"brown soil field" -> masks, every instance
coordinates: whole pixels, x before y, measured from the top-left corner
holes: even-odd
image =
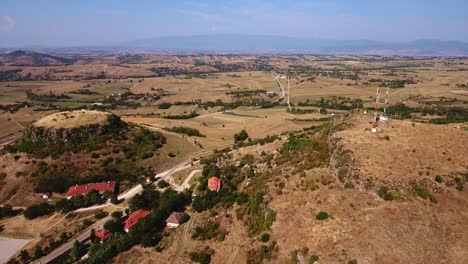
[[[123,117],[123,121],[148,125],[159,129],[170,128],[174,126],[185,126],[198,129],[202,134],[206,135],[206,138],[200,138],[192,137],[189,139],[199,141],[206,150],[222,147],[233,143],[233,135],[244,129],[248,132],[249,136],[253,139],[263,138],[269,135],[277,135],[289,131],[299,130],[310,125],[308,122],[294,122],[289,120],[298,117],[298,116],[286,112],[286,108],[254,109],[242,108],[231,111],[225,112],[219,112],[202,115],[191,119],[177,120],[159,118],[133,117],[127,116]],[[300,118],[318,118],[324,115],[316,114],[309,114],[301,115]]]

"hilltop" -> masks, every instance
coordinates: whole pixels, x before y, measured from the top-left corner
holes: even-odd
[[[52,55],[35,52],[31,51],[26,51],[18,50],[8,53],[0,54],[0,63],[13,66],[62,66],[71,64],[75,63],[73,58],[68,58]]]
[[[414,127],[410,121],[392,120],[382,126],[383,132],[373,135],[368,128],[369,116],[354,114],[335,118],[332,125],[324,125],[311,130],[294,132],[271,143],[251,148],[216,153],[202,161],[205,165],[190,213],[191,221],[175,231],[169,231],[157,247],[157,252],[137,246],[114,259],[114,263],[130,263],[151,261],[186,263],[197,253],[210,255],[212,263],[310,263],[318,259],[320,263],[368,263],[425,263],[429,259],[435,262],[463,263],[467,261],[468,253],[464,247],[467,242],[466,220],[468,196],[466,190],[468,180],[465,167],[468,161],[463,152],[468,135],[458,127],[416,123]],[[220,193],[204,192],[207,177],[219,174],[223,182]],[[438,141],[437,147],[425,148],[426,143]],[[408,144],[408,150],[401,147]]]
[[[63,194],[70,185],[111,180],[132,184],[144,177],[151,175],[152,167],[157,165],[158,151],[166,143],[166,139],[161,133],[149,131],[140,127],[127,124],[113,114],[106,112],[80,110],[55,113],[44,117],[28,127],[18,141],[5,146],[0,162],[2,180],[0,184],[0,203],[6,203],[23,206],[39,200],[41,195],[34,194],[48,192]]]
[[[79,110],[77,111],[66,111],[53,114],[43,117],[33,124],[33,126],[47,128],[59,129],[62,128],[68,129],[82,126],[97,125],[105,125],[111,115],[110,113],[106,112],[90,110]]]

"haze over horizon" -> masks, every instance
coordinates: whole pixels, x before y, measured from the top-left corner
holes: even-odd
[[[454,40],[468,42],[468,18],[465,13],[468,7],[468,2],[459,0],[435,1],[408,1],[399,0],[388,3],[377,3],[377,1],[363,0],[351,3],[343,0],[325,1],[309,1],[301,0],[290,3],[284,0],[264,1],[213,1],[215,0],[174,2],[156,1],[142,1],[138,3],[123,1],[66,1],[51,0],[47,1],[5,0],[0,5],[0,47],[18,47],[39,45],[46,46],[94,46],[113,45],[123,42],[167,36],[216,35],[222,34],[269,35],[308,38],[345,40],[358,40],[365,39],[386,42],[402,42],[425,39]]]

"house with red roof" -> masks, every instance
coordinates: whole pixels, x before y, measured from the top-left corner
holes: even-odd
[[[126,232],[129,232],[130,228],[137,224],[140,219],[145,217],[151,213],[152,212],[147,210],[141,209],[138,210],[130,214],[128,218],[124,221],[124,228]]]
[[[114,181],[109,181],[105,182],[95,183],[90,183],[88,184],[71,186],[68,190],[66,194],[69,199],[73,196],[86,194],[92,190],[95,190],[101,194],[107,191],[114,192],[115,192],[116,182]]]
[[[182,216],[185,213],[179,212],[174,212],[167,218],[166,223],[167,227],[170,228],[177,228],[180,224],[180,220]]]
[[[221,184],[221,180],[217,177],[212,177],[208,179],[208,188],[209,190],[218,192],[220,190]]]
[[[105,229],[100,229],[95,232],[96,237],[102,242],[103,241],[110,237],[112,234],[109,230]]]

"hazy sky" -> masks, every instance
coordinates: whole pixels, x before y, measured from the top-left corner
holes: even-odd
[[[256,0],[225,1],[219,0],[172,0],[166,1],[148,0],[0,0],[0,46],[43,45],[103,45],[117,43],[124,41],[162,36],[233,33],[237,34],[276,35],[341,39],[368,39],[386,41],[402,41],[420,39],[435,39],[468,41],[468,0],[310,0],[274,0],[270,1]]]

